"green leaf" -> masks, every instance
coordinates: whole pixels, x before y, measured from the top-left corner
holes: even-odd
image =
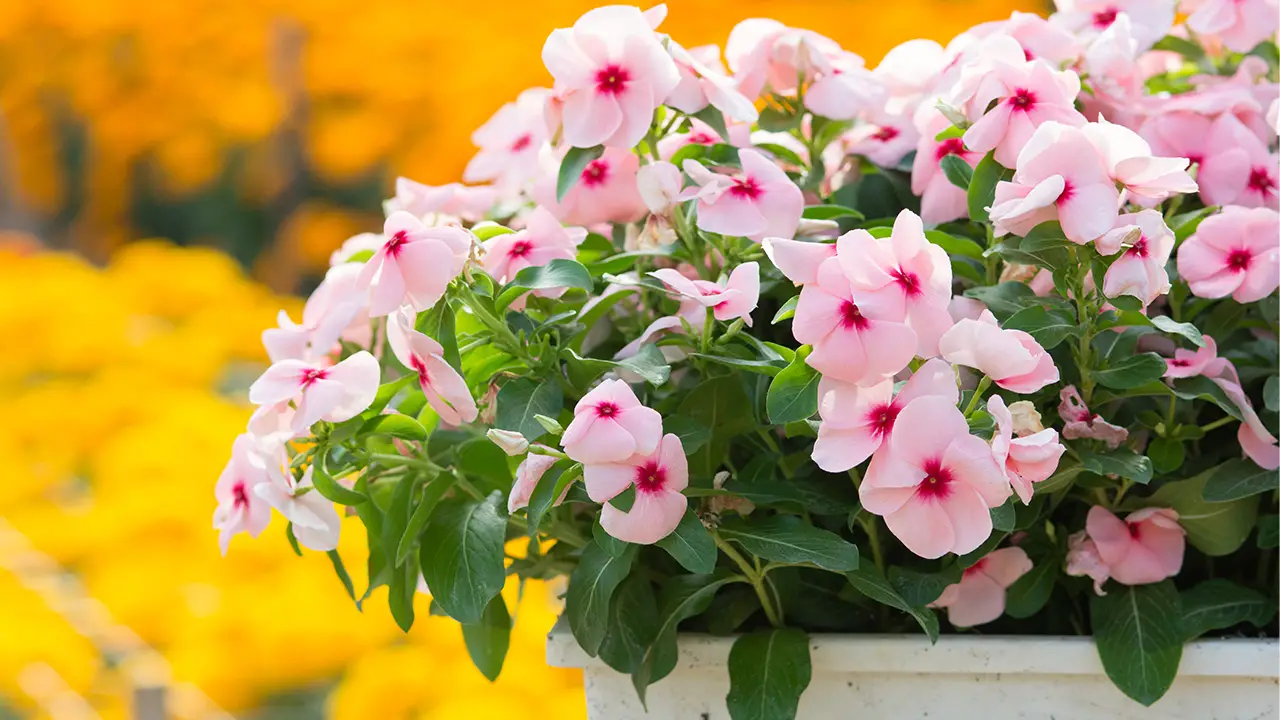
[[[741,380],[734,376],[720,376],[703,381],[692,390],[680,404],[678,412],[699,422],[712,430],[712,440],[690,458],[690,473],[710,477],[724,461],[729,441],[736,435],[754,430],[756,422],[752,406],[743,389]]]
[[[823,515],[846,514],[855,510],[858,506],[856,492],[850,483],[831,483],[827,478],[795,478],[787,480],[765,480],[747,481],[747,472],[752,468],[749,464],[740,475],[741,482],[735,482],[730,488],[733,493],[759,506],[771,506]],[[761,456],[760,460],[772,464],[778,462],[775,458]]]
[[[497,409],[494,426],[499,429],[520,432],[528,441],[532,442],[546,433],[545,429],[535,418],[536,414],[555,418],[563,407],[563,395],[558,383],[552,382],[538,382],[525,378],[518,378],[508,382],[501,387],[497,396]]]
[[[340,555],[337,550],[331,550],[326,553],[330,560],[335,572],[342,583],[349,597],[354,601],[355,597],[354,585],[350,576]]]
[[[571,483],[582,475],[582,466],[567,460],[561,460],[548,469],[538,481],[531,496],[526,512],[530,537],[535,537],[546,513],[557,499],[561,498]]]
[[[720,526],[717,533],[725,539],[738,542],[747,551],[764,559],[782,563],[809,563],[830,571],[844,573],[858,568],[859,559],[857,546],[832,533],[805,522],[796,516],[779,516],[750,521],[743,518],[728,518]]]
[[[1190,479],[1166,483],[1148,498],[1141,501],[1143,506],[1173,508],[1178,514],[1178,522],[1186,532],[1188,542],[1207,555],[1224,556],[1236,551],[1252,531],[1256,518],[1259,496],[1255,495],[1228,502],[1212,503],[1204,499],[1204,489],[1208,479],[1218,468],[1212,468]]]
[[[672,157],[670,162],[678,167],[683,167],[683,160],[692,159],[704,164],[727,166],[740,166],[740,161],[737,148],[728,144],[718,143],[709,146],[695,143],[690,143],[679,149]]]
[[[415,620],[414,600],[417,594],[418,580],[418,568],[416,563],[410,561],[400,568],[391,570],[390,577],[388,599],[389,607],[394,620],[403,632],[409,632]]]
[[[456,319],[454,311],[447,301],[439,301],[431,309],[419,316],[415,325],[416,329],[426,334],[440,343],[443,349],[443,356],[447,363],[459,371],[462,367],[456,336]]]
[[[984,303],[997,319],[1002,321],[1026,307],[1039,304],[1040,300],[1026,283],[1010,281],[992,286],[984,286],[972,288],[965,291],[965,296],[976,299]]]
[[[1280,412],[1280,376],[1273,375],[1267,379],[1264,385],[1263,392],[1264,406],[1269,410],[1273,412]]]
[[[588,148],[582,148],[570,147],[559,168],[556,189],[557,202],[562,201],[566,195],[578,182],[589,163],[603,155],[604,151],[604,146],[595,146]]]
[[[556,258],[544,265],[526,267],[519,271],[514,278],[503,287],[495,301],[495,308],[500,317],[509,305],[529,290],[557,288],[577,288],[589,291],[594,288],[594,281],[586,267],[574,260]]]
[[[964,159],[954,154],[948,154],[941,159],[940,166],[946,178],[956,187],[967,192],[971,186],[974,170]]]
[[[670,534],[656,543],[687,570],[695,574],[709,574],[714,571],[717,559],[717,550],[710,534],[692,509],[687,509],[677,528]]]
[[[1275,602],[1255,590],[1238,585],[1224,579],[1209,579],[1182,593],[1181,598],[1183,617],[1184,640],[1190,641],[1210,631],[1227,629],[1246,622],[1260,629],[1268,624],[1277,611]]]
[[[1016,521],[1016,511],[1013,498],[1011,498],[1000,506],[989,510],[992,521],[994,530],[1000,531],[1005,533],[1010,532],[1014,529]]]
[[[719,589],[728,583],[741,582],[740,578],[732,576],[719,578],[703,575],[678,575],[667,582],[661,593],[658,631],[654,635],[654,640],[645,651],[632,674],[632,682],[643,704],[647,687],[665,677],[674,669],[678,658],[677,631],[679,624],[688,618],[705,611]]]
[[[370,417],[380,414],[399,391],[410,384],[417,376],[413,374],[408,374],[395,380],[380,385],[376,393],[373,403],[361,414]]]
[[[817,205],[805,207],[801,216],[807,219],[828,220],[832,220],[844,217],[850,217],[859,220],[864,219],[863,213],[848,207],[840,205],[826,204],[828,205]]]
[[[584,549],[578,565],[570,577],[565,600],[565,610],[572,633],[584,651],[593,656],[597,655],[608,628],[609,604],[616,587],[627,577],[636,554],[637,546],[628,544],[620,555],[614,556],[593,540]]]
[[[956,236],[936,230],[925,230],[926,237],[931,243],[940,247],[950,255],[958,255],[979,260],[983,259],[983,250],[977,243],[970,239]]]
[[[1048,308],[1042,305],[1035,305],[1021,309],[1000,324],[1006,329],[1026,331],[1046,350],[1054,348],[1069,337],[1077,336],[1081,330],[1073,314],[1061,308]]]
[[[1178,593],[1170,580],[1161,583],[1137,586],[1115,586],[1107,595],[1090,597],[1090,614],[1095,643],[1106,673],[1122,692],[1143,705],[1150,706],[1162,697],[1175,679],[1181,658],[1184,635],[1182,624],[1182,609]]]
[[[1204,57],[1205,52],[1203,48],[1197,44],[1187,39],[1171,35],[1167,35],[1158,41],[1151,49],[1154,50],[1167,51],[1177,53],[1194,62]]]
[[[478,670],[491,681],[495,681],[500,674],[509,648],[512,620],[500,593],[490,600],[479,622],[462,625],[463,639],[469,655]]]
[[[482,502],[464,499],[447,500],[438,506],[422,537],[420,554],[422,574],[436,602],[446,614],[462,623],[479,623],[489,601],[500,592],[505,581],[504,550],[506,519],[499,509],[503,499],[502,493],[495,492]]]
[[[326,499],[332,502],[350,506],[358,505],[368,500],[364,494],[348,489],[337,482],[327,471],[323,447],[319,451],[318,460],[312,462],[312,483],[318,493]]]
[[[818,410],[818,385],[822,376],[806,363],[805,359],[811,350],[808,346],[802,346],[790,364],[775,376],[769,387],[766,399],[766,408],[770,422],[774,424],[783,424],[806,419],[813,416]]]
[[[1204,400],[1214,404],[1237,420],[1243,420],[1240,410],[1226,394],[1221,387],[1205,376],[1195,376],[1197,377],[1178,379],[1173,382],[1172,393],[1181,399],[1190,400]],[[1162,392],[1169,392],[1168,387],[1162,383],[1157,383],[1161,388]]]
[[[727,128],[726,122],[721,111],[712,105],[708,106],[689,116],[702,121],[712,128],[719,136],[723,140],[727,140],[729,135]]]
[[[1060,571],[1060,560],[1056,555],[1043,558],[1026,573],[1017,579],[1006,591],[1006,614],[1012,617],[1021,619],[1031,617],[1041,610],[1050,598],[1057,577]]]
[[[993,152],[989,152],[974,168],[967,190],[967,200],[970,218],[975,222],[986,223],[989,219],[987,208],[993,204],[996,185],[1008,170],[995,161]]]
[[[597,520],[592,527],[592,536],[596,544],[610,556],[616,558],[621,557],[631,545],[625,541],[614,537],[609,534]]]
[[[451,474],[444,474],[437,477],[427,483],[421,499],[413,511],[398,542],[394,563],[395,567],[401,566],[411,555],[415,547],[419,535],[425,527],[435,509],[454,484],[457,478]]]
[[[478,240],[482,242],[502,235],[515,233],[515,230],[491,221],[479,222],[470,229]]]
[[[907,603],[916,606],[926,606],[939,598],[947,586],[959,582],[961,567],[956,566],[937,572],[923,572],[903,567],[891,566],[889,578],[890,582]]]
[[[364,423],[358,432],[362,435],[388,435],[408,440],[421,441],[427,440],[430,434],[423,425],[414,418],[406,415],[396,414],[384,414],[372,418]]]
[[[1180,244],[1185,239],[1195,233],[1202,220],[1221,209],[1217,206],[1209,206],[1177,215],[1169,219],[1168,226],[1174,231],[1176,242]]]
[[[698,353],[690,353],[690,357],[702,358],[729,367],[745,371],[773,377],[777,375],[787,366],[777,361],[759,360],[753,360],[730,356]]]
[[[1280,515],[1274,514],[1261,515],[1258,519],[1257,527],[1258,525],[1257,546],[1261,549],[1275,548],[1280,546]]]
[[[810,683],[812,673],[807,634],[801,630],[793,628],[771,628],[740,636],[732,646],[728,661],[730,689],[725,701],[732,720],[795,720],[801,695]]]
[[[788,132],[799,127],[802,117],[798,114],[782,111],[770,106],[760,111],[758,122],[759,128],[770,132]]]
[[[1264,470],[1251,461],[1243,458],[1237,458],[1224,463],[1213,470],[1204,485],[1203,498],[1209,502],[1226,502],[1280,489],[1280,477],[1275,470]]]
[[[633,673],[642,661],[645,651],[655,639],[659,624],[657,601],[646,572],[641,568],[628,576],[615,591],[609,607],[606,635],[599,649],[599,657],[617,672]]]
[[[1178,439],[1167,437],[1157,437],[1150,442],[1146,450],[1147,454],[1151,461],[1155,472],[1162,474],[1172,473],[1183,465],[1186,455],[1183,443]]]
[[[1104,452],[1094,452],[1082,449],[1077,450],[1083,470],[1100,475],[1115,475],[1142,484],[1148,484],[1154,474],[1150,458],[1135,453],[1126,447],[1122,447],[1115,450]]]
[[[591,382],[606,372],[616,369],[628,370],[655,387],[662,386],[670,376],[670,367],[658,346],[654,344],[647,344],[637,354],[627,359],[616,361],[581,356],[570,348],[563,349],[562,356],[570,365],[573,372],[570,377],[581,385]]]
[[[1109,388],[1124,390],[1138,387],[1161,378],[1167,369],[1166,364],[1162,358],[1154,353],[1148,352],[1127,357],[1105,369],[1093,370],[1092,374],[1097,383]]]
[[[753,146],[754,148],[768,153],[781,163],[793,166],[798,168],[802,168],[807,165],[800,156],[790,149],[778,144],[772,143],[758,143]]]
[[[856,570],[846,573],[846,577],[854,589],[872,600],[910,614],[917,622],[932,642],[936,642],[939,634],[939,622],[934,612],[926,607],[910,605],[873,565],[864,564]]]
[[[1150,324],[1166,333],[1183,337],[1198,347],[1204,347],[1205,343],[1201,331],[1194,325],[1190,323],[1180,323],[1167,316],[1160,316],[1150,317]]]
[[[680,438],[685,454],[690,455],[696,452],[709,441],[712,435],[712,430],[695,419],[682,415],[670,415],[663,419],[664,432],[674,434]]]
[[[782,305],[771,321],[771,324],[775,325],[794,316],[798,304],[799,296],[794,294]]]

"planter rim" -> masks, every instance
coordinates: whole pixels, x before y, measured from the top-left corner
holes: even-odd
[[[1091,636],[944,636],[933,646],[924,635],[810,634],[810,645],[813,667],[828,672],[895,674],[1026,675],[1099,675],[1104,673]],[[1178,675],[1182,676],[1257,678],[1275,680],[1280,677],[1280,638],[1233,638],[1190,641],[1184,648]],[[680,634],[678,668],[725,667],[734,638],[694,634]],[[569,668],[608,668],[602,660],[587,656],[561,621],[548,635],[547,660],[551,666]]]

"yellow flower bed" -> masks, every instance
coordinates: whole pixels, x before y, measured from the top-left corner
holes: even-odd
[[[387,613],[383,587],[360,614],[348,600],[324,555],[293,556],[278,521],[258,540],[238,536],[224,560],[210,525],[214,505],[212,486],[250,412],[236,398],[264,365],[259,336],[281,306],[298,316],[297,300],[274,296],[247,278],[221,253],[148,241],[123,247],[103,269],[71,255],[0,250],[0,335],[6,339],[0,362],[0,457],[5,457],[5,479],[0,484],[0,516],[42,552],[79,576],[85,591],[169,660],[174,681],[192,683],[229,712],[254,708],[276,694],[336,686],[327,700],[331,718],[459,718],[487,718],[582,717],[581,675],[545,667],[542,640],[554,617],[554,594],[542,586],[526,587],[503,677],[493,686],[470,666],[456,623],[429,616],[425,596],[412,634],[403,636]],[[15,576],[0,569],[0,617],[24,619],[0,635],[0,702],[31,710],[37,703],[17,682],[23,669],[44,663],[76,693],[90,698],[104,718],[123,716],[121,680],[106,681],[101,654]],[[354,560],[364,555],[362,528],[353,519],[343,533],[341,552]],[[363,567],[349,566],[357,587],[364,587]]]

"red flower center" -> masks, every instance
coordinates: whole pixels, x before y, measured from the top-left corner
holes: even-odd
[[[1148,257],[1149,251],[1147,238],[1145,236],[1141,236],[1126,253],[1128,255],[1140,258],[1144,258]]]
[[[864,317],[855,303],[851,301],[845,301],[841,307],[842,324],[847,329],[861,330],[869,324],[869,321]]]
[[[1093,23],[1096,28],[1101,29],[1105,29],[1111,26],[1116,19],[1118,12],[1116,8],[1108,8],[1093,14]]]
[[[892,430],[900,409],[892,403],[873,407],[868,413],[868,420],[874,435],[881,438],[886,437]]]
[[[1032,51],[1024,47],[1024,56],[1026,61],[1030,62],[1036,59]]]
[[[602,402],[596,408],[597,416],[603,418],[612,418],[617,416],[620,412],[620,408],[615,404],[611,402]]]
[[[900,132],[895,127],[884,126],[886,127],[880,127],[876,132],[871,135],[871,138],[883,142],[888,142],[899,136]]]
[[[610,95],[619,95],[623,93],[631,79],[629,71],[616,64],[610,64],[599,70],[596,75],[596,85],[598,93]]]
[[[514,243],[513,243],[508,253],[510,257],[514,258],[523,257],[529,254],[532,249],[532,243],[527,240],[520,240]]]
[[[948,138],[939,144],[936,150],[936,158],[939,162],[944,157],[948,155],[955,155],[963,157],[966,150],[962,139],[954,137]]]
[[[1060,205],[1063,203],[1067,202],[1074,196],[1075,190],[1073,184],[1069,181],[1064,181],[1064,187],[1062,191],[1055,202]]]
[[[653,493],[661,491],[666,486],[666,470],[655,461],[649,460],[636,468],[635,485],[638,493]]]
[[[950,496],[952,492],[951,484],[955,481],[950,469],[943,466],[940,459],[930,459],[922,466],[927,476],[917,485],[917,495],[925,499],[932,499],[943,500]]]
[[[1227,259],[1228,268],[1234,272],[1243,272],[1249,269],[1252,259],[1252,254],[1248,249],[1240,248],[1231,251]]]
[[[601,185],[605,183],[609,176],[609,166],[607,162],[601,159],[590,161],[584,169],[580,179],[585,186],[593,187]]]
[[[1016,110],[1028,111],[1037,103],[1036,94],[1026,89],[1018,88],[1008,101]]]
[[[430,384],[430,379],[428,371],[424,361],[417,355],[411,356],[411,368],[418,376],[420,386],[425,390]]]
[[[1179,367],[1189,367],[1190,363],[1187,359],[1175,358],[1169,361],[1172,366]]]
[[[1130,537],[1134,539],[1139,539],[1140,533],[1141,523],[1129,523],[1127,527]]]
[[[517,138],[510,148],[511,152],[520,152],[528,148],[532,143],[532,136],[526,133]]]
[[[302,370],[299,382],[302,389],[306,389],[315,382],[326,378],[328,374],[327,369],[311,368]]]
[[[912,296],[919,295],[921,291],[919,278],[916,274],[905,270],[900,267],[890,271],[890,275],[903,289],[907,296]]]
[[[408,232],[404,230],[399,230],[392,235],[386,242],[384,248],[387,254],[393,257],[398,257],[404,245],[409,242]]]
[[[249,502],[245,482],[241,481],[235,484],[232,490],[233,498],[233,505],[236,510],[248,510]]]
[[[1196,154],[1188,154],[1187,156],[1190,164],[1194,165],[1198,165],[1202,164],[1203,156]]]
[[[713,145],[719,142],[719,138],[708,133],[695,131],[688,134],[687,139],[688,144]]]
[[[736,179],[735,178],[733,186],[729,188],[729,193],[737,197],[752,200],[758,199],[762,195],[762,190],[756,180],[749,177]]]
[[[987,562],[987,558],[984,557],[963,571],[963,577],[969,577],[982,572]]]
[[[1248,181],[1248,186],[1251,191],[1265,195],[1274,193],[1277,186],[1277,182],[1271,175],[1268,168],[1264,166],[1253,167],[1250,173]]]

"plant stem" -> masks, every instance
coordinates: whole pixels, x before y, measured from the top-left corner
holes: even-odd
[[[992,381],[990,377],[984,375],[975,389],[973,394],[969,402],[964,411],[966,418],[973,414],[979,405],[983,394],[990,386]]]
[[[765,574],[766,570],[759,571],[726,541],[713,531],[712,537],[717,547],[739,567],[748,581],[754,588],[763,609],[771,625],[775,627],[782,627],[782,619],[780,613],[775,607],[766,584]]]
[[[858,520],[859,524],[863,527],[867,534],[875,565],[882,575],[886,572],[886,566],[878,530],[878,524],[876,516],[863,513],[859,515]]]
[[[711,336],[715,321],[714,312],[713,308],[709,307],[706,310],[706,315],[701,337],[700,350],[701,354],[707,354],[711,346]]]
[[[1206,433],[1235,421],[1234,417],[1228,415],[1200,427],[1201,430]]]

